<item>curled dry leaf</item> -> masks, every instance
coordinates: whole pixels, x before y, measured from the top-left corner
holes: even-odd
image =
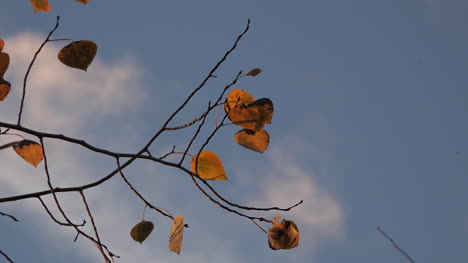
[[[199,155],[192,156],[191,167],[192,172],[196,173],[202,178],[208,180],[227,180],[223,164],[215,153],[211,151],[202,151]],[[197,156],[198,156],[198,165],[196,165]]]
[[[265,124],[271,124],[271,122],[274,110],[273,104],[271,100],[267,98],[262,98],[251,103],[246,106],[236,107],[231,109],[228,113],[228,118],[235,124],[249,130],[258,131],[262,129]]]
[[[235,134],[234,139],[237,143],[246,148],[262,153],[266,150],[269,144],[269,139],[270,141],[269,135],[266,131],[262,129],[262,130],[256,132],[252,130],[246,129],[244,129],[239,131]]]
[[[142,221],[136,225],[131,229],[130,234],[134,241],[141,243],[150,235],[154,228],[154,224],[152,222],[148,221]]]
[[[58,59],[64,64],[70,67],[80,69],[86,71],[89,66],[93,60],[96,54],[97,50],[97,45],[93,42],[88,40],[79,41],[73,42],[61,49],[58,55]]]
[[[249,104],[253,102],[254,102],[254,98],[247,92],[241,89],[234,89],[226,96],[226,100],[224,106],[225,112],[228,113],[232,108],[239,107],[244,107]]]
[[[300,239],[299,232],[297,225],[292,221],[286,220],[282,220],[282,222],[278,223],[279,216],[278,215],[274,218],[272,227],[269,228],[268,233],[268,243],[271,249],[275,250],[282,249],[291,249],[297,247]]]
[[[11,89],[11,84],[7,81],[0,77],[0,101],[2,101],[6,98],[9,93]]]
[[[35,12],[40,11],[45,12],[49,12],[51,8],[50,4],[49,4],[48,0],[30,0],[31,3],[33,7],[34,11]]]
[[[171,229],[169,241],[169,249],[174,252],[178,254],[180,254],[181,248],[182,250],[182,245],[184,229],[184,218],[181,214],[175,218],[171,227]]]
[[[255,68],[253,69],[246,74],[248,76],[254,76],[252,77],[256,76],[262,72],[263,71],[259,68]]]
[[[19,144],[14,146],[13,148],[16,153],[29,163],[36,167],[42,161],[44,157],[43,153],[43,149],[41,145],[33,141],[29,140],[22,140]]]

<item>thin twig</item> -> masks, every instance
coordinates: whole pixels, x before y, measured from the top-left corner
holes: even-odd
[[[49,215],[53,221],[60,225],[65,226],[72,226],[72,225],[68,223],[64,223],[59,221],[56,219],[48,208],[47,206],[40,196],[37,197],[45,210]],[[84,226],[86,223],[85,219],[84,221],[83,219],[83,223],[76,226]]]
[[[10,257],[6,254],[0,249],[0,254],[4,256],[7,261],[11,263],[15,263],[14,262],[11,258],[8,258]]]
[[[1,216],[6,216],[10,218],[14,221],[19,222],[19,220],[15,217],[9,214],[8,214],[1,212],[0,213]]]
[[[186,124],[180,126],[174,127],[167,127],[166,130],[177,130],[182,129],[188,127],[192,125],[198,121],[199,121],[207,115],[207,112],[204,113],[200,116],[192,121]]]
[[[49,40],[52,34],[55,32],[59,25],[59,21],[60,17],[58,15],[56,18],[56,23],[55,27],[51,30],[45,40],[40,46],[38,50],[36,52],[26,72],[23,83],[23,91],[20,106],[18,117],[18,121],[17,124],[21,126],[21,120],[24,103],[26,92],[27,82],[28,76],[37,57],[41,51],[42,49]]]
[[[402,255],[406,257],[409,262],[414,263],[416,262],[404,251],[404,250],[400,248],[396,242],[385,232],[384,231],[382,228],[378,226],[377,229],[390,243],[391,241],[391,243],[395,249],[399,251]]]

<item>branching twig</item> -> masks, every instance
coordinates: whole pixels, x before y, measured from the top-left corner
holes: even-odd
[[[55,222],[60,225],[65,226],[72,226],[71,224],[67,223],[61,222],[56,219],[48,208],[47,206],[40,196],[37,197],[45,210],[54,222]],[[85,222],[87,221],[83,220],[83,223],[79,225],[75,225],[78,226],[83,226],[87,223]]]
[[[381,227],[377,227],[377,230],[389,241],[390,241],[394,248],[399,251],[402,255],[406,257],[409,262],[414,263],[416,262],[404,251],[404,250],[400,248],[396,242],[386,233],[384,231]]]

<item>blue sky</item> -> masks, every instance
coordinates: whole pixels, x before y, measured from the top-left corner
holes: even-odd
[[[454,0],[336,1],[219,1],[131,3],[127,1],[91,1],[85,6],[73,1],[51,1],[52,12],[34,14],[28,0],[4,3],[0,10],[0,35],[11,58],[11,65],[4,77],[14,85],[11,94],[0,105],[0,120],[14,122],[20,97],[19,89],[27,64],[42,40],[54,24],[56,15],[61,15],[61,25],[54,37],[92,40],[99,45],[97,57],[86,73],[64,67],[56,58],[57,51],[67,43],[54,42],[47,45],[31,75],[24,118],[25,126],[81,138],[95,145],[117,151],[136,152],[190,91],[194,89],[243,29],[248,18],[252,20],[251,29],[214,78],[174,124],[184,123],[194,118],[239,71],[259,67],[265,71],[255,78],[244,79],[237,85],[257,98],[269,97],[275,104],[273,123],[265,128],[271,135],[271,147],[263,154],[251,152],[237,145],[231,138],[238,128],[227,126],[213,141],[209,148],[217,153],[223,161],[230,181],[213,183],[218,190],[233,201],[256,206],[287,205],[304,198],[304,204],[283,217],[297,221],[301,232],[301,242],[298,248],[288,251],[273,251],[268,248],[265,235],[250,222],[218,208],[197,191],[183,173],[139,160],[125,172],[130,180],[157,205],[185,216],[190,228],[186,231],[183,250],[179,256],[167,250],[170,222],[154,213],[146,214],[156,225],[155,231],[142,246],[133,242],[127,233],[141,218],[142,205],[116,177],[101,188],[89,191],[89,197],[103,240],[122,258],[119,262],[278,262],[405,262],[404,258],[375,229],[380,225],[418,262],[466,262],[468,241],[468,126],[467,122],[468,102],[468,3]],[[0,218],[0,248],[18,262],[94,262],[101,259],[95,247],[83,239],[73,244],[74,232],[52,223],[35,199],[16,203],[1,204],[0,211],[15,214],[22,222]],[[78,147],[46,140],[52,165],[52,175],[57,185],[76,185],[96,180],[115,167],[113,160],[90,153]],[[46,189],[42,164],[35,170],[11,152],[1,151],[0,156],[0,197]],[[152,150],[162,155],[175,144],[182,148],[192,130],[165,135]],[[62,196],[76,221],[86,216],[78,195]]]

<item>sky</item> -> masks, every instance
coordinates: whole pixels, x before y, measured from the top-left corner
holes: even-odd
[[[190,228],[186,228],[181,255],[167,249],[171,221],[149,210],[144,218],[155,222],[155,230],[142,245],[131,240],[129,230],[141,220],[143,205],[117,177],[86,193],[102,239],[120,258],[117,262],[393,262],[408,262],[375,228],[380,225],[416,262],[467,262],[468,255],[468,125],[466,116],[468,112],[468,2],[459,0],[251,1],[156,1],[136,3],[127,1],[90,1],[86,6],[74,1],[51,0],[51,13],[34,13],[28,0],[3,2],[0,11],[0,38],[5,41],[4,51],[10,54],[11,64],[4,77],[12,84],[12,92],[0,105],[0,121],[14,123],[17,117],[23,77],[35,51],[55,24],[55,16],[60,15],[60,25],[53,37],[95,41],[98,46],[97,55],[87,72],[66,67],[57,60],[57,53],[68,42],[50,42],[41,52],[28,80],[28,89],[22,123],[29,128],[76,137],[99,147],[120,152],[137,152],[191,91],[199,84],[251,19],[251,27],[236,49],[201,92],[173,122],[174,126],[189,122],[203,112],[209,100],[214,100],[239,71],[260,67],[264,72],[254,78],[244,78],[234,87],[246,90],[256,98],[270,97],[275,108],[272,124],[265,127],[270,135],[270,145],[263,154],[247,150],[235,143],[232,137],[240,129],[232,125],[224,127],[207,148],[217,153],[224,164],[229,181],[213,182],[213,186],[230,201],[251,206],[288,206],[300,200],[305,202],[288,213],[264,213],[264,217],[272,218],[277,214],[298,224],[301,236],[299,247],[291,250],[272,251],[268,246],[266,235],[248,220],[221,209],[203,196],[184,173],[148,161],[136,161],[124,171],[129,180],[155,205],[183,215]],[[76,231],[54,224],[36,199],[0,204],[0,211],[18,217],[20,223],[0,216],[0,249],[17,262],[99,262],[103,259],[94,246],[82,237],[73,243]],[[82,147],[54,140],[45,140],[45,146],[54,184],[61,187],[85,184],[103,177],[115,168],[114,160],[88,151]],[[26,163],[12,151],[2,150],[0,154],[0,198],[48,189],[42,163],[36,168]],[[156,156],[166,154],[174,145],[183,150],[194,129],[187,129],[163,135],[151,149]],[[79,194],[59,195],[68,213],[77,223],[88,217]],[[212,131],[215,121],[212,117],[202,132],[205,137]],[[16,140],[11,136],[1,136],[0,145]],[[57,216],[49,196],[46,201]]]

